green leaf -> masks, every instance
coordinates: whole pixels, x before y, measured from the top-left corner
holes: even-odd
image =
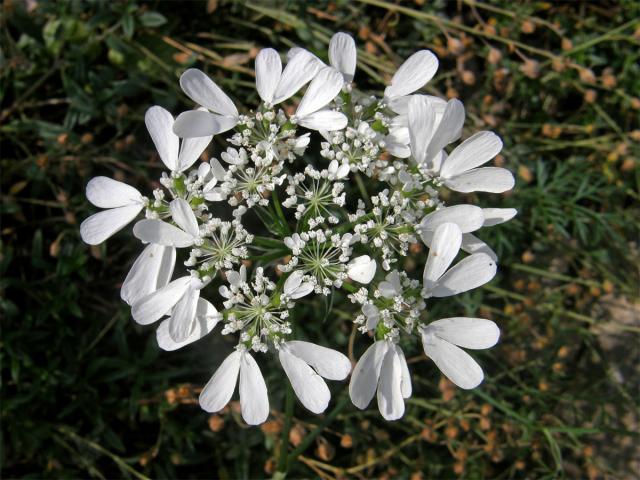
[[[157,12],[146,12],[139,16],[140,21],[143,26],[152,28],[160,26],[166,23],[168,19],[161,14]]]

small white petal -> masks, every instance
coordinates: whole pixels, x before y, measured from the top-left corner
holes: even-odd
[[[432,297],[443,297],[450,296],[465,292],[483,285],[491,280],[496,275],[496,262],[491,257],[484,253],[477,253],[465,258],[459,262],[442,276],[431,290]]]
[[[462,239],[462,234],[458,226],[452,223],[446,223],[439,226],[434,233],[429,252],[423,275],[423,286],[428,290],[432,289],[445,272],[459,252]]]
[[[286,343],[279,351],[279,359],[296,395],[302,404],[309,410],[314,413],[319,414],[325,411],[330,401],[330,392],[324,380],[304,361],[289,352]]]
[[[175,263],[176,251],[174,247],[166,247],[154,244],[149,244],[137,258],[129,272],[121,288],[121,297],[127,304],[131,305],[141,298],[167,285],[172,275]]]
[[[269,405],[266,384],[259,368],[256,362],[250,354],[242,351],[239,388],[242,418],[250,425],[257,425],[263,423],[267,418],[269,414]]]
[[[319,71],[310,84],[299,104],[296,111],[296,116],[302,118],[315,112],[326,106],[330,102],[339,94],[343,85],[343,78],[339,71],[331,67],[325,67]]]
[[[171,310],[180,300],[188,290],[192,279],[188,275],[177,279],[173,281],[166,286],[142,298],[135,303],[132,308],[132,316],[135,321],[140,324],[145,325],[152,323],[164,316],[169,314]]]
[[[515,180],[512,173],[504,168],[492,167],[484,167],[471,170],[449,178],[445,179],[444,184],[452,190],[463,193],[477,192],[502,193],[512,189],[515,184]]]
[[[154,143],[161,159],[167,168],[172,171],[176,170],[178,166],[178,160],[179,140],[173,131],[174,118],[167,110],[159,106],[153,106],[146,111],[145,118],[145,124]]]
[[[480,318],[458,317],[452,317],[438,320],[431,323],[426,327],[441,339],[460,347],[474,349],[485,349],[493,347],[498,341],[500,335],[500,331],[497,325],[492,321]]]
[[[226,116],[237,117],[238,113],[237,109],[230,98],[203,72],[197,69],[191,69],[185,70],[180,79],[180,84],[183,91],[196,103],[204,107],[213,112]]]
[[[272,103],[277,104],[289,98],[299,91],[302,86],[309,82],[316,74],[323,65],[321,61],[316,56],[301,48],[297,48],[294,55],[290,55],[286,66],[281,75]]]
[[[111,209],[100,212],[90,216],[81,223],[80,229],[81,237],[86,244],[93,245],[98,245],[109,238],[127,225],[139,214],[143,207],[143,204],[137,205],[130,205]]]
[[[410,56],[401,66],[394,75],[391,81],[391,85],[385,89],[384,95],[389,98],[407,95],[412,93],[424,86],[435,74],[438,68],[438,61],[435,55],[431,52],[427,50],[421,50]]]
[[[302,281],[304,275],[304,271],[296,270],[289,275],[284,283],[283,290],[286,295],[289,295],[295,291],[299,287]]]
[[[367,317],[366,328],[369,332],[370,331],[374,330],[379,322],[380,314],[379,309],[375,305],[371,304],[365,304],[362,308],[362,313]]]
[[[321,110],[301,118],[297,121],[299,125],[312,130],[322,130],[329,131],[342,130],[347,126],[348,120],[346,116],[340,112],[329,110]]]
[[[166,246],[172,246],[178,248],[185,248],[193,245],[194,241],[193,236],[174,226],[160,220],[150,219],[146,219],[135,223],[133,231],[135,237],[145,242]]]
[[[192,343],[202,338],[211,332],[222,318],[222,316],[215,308],[212,304],[203,298],[199,298],[196,313],[196,320],[193,332],[184,341],[176,342],[172,339],[169,333],[169,329],[170,319],[163,320],[156,331],[156,336],[159,347],[166,351],[173,351]]]
[[[198,110],[193,110],[181,113],[174,122],[174,132],[180,137],[190,138],[193,137],[205,137],[214,135],[225,132],[233,128],[237,125],[238,121],[237,117],[225,116]]]
[[[367,255],[363,255],[352,260],[347,267],[347,275],[354,281],[364,284],[370,283],[376,272],[376,262]]]
[[[226,171],[224,168],[217,159],[214,158],[210,160],[210,164],[214,177],[219,181],[224,181],[226,175]]]
[[[462,235],[462,240],[461,249],[466,252],[470,254],[481,253],[485,253],[495,261],[497,262],[498,260],[497,254],[492,250],[490,246],[480,239],[471,233],[467,233]]]
[[[338,32],[332,36],[330,43],[328,52],[331,65],[343,74],[345,83],[350,83],[353,79],[355,74],[357,53],[354,39],[349,35],[342,32]]]
[[[196,312],[200,293],[200,289],[189,288],[175,307],[169,320],[169,337],[175,342],[184,342],[194,331],[196,324]]]
[[[385,298],[393,298],[401,293],[402,289],[400,278],[398,271],[394,270],[388,273],[384,282],[380,282],[378,289]]]
[[[288,341],[287,345],[291,353],[313,367],[319,375],[327,379],[334,380],[342,380],[346,378],[351,370],[351,362],[346,356],[335,350],[331,349],[308,342],[300,341]]]
[[[483,131],[475,134],[463,142],[452,151],[443,165],[440,174],[444,178],[448,178],[473,169],[487,162],[496,156],[501,150],[503,145],[501,139],[492,132],[487,131]]]
[[[426,153],[425,161],[430,162],[442,151],[444,147],[459,139],[461,134],[465,118],[465,110],[462,102],[456,99],[452,99],[447,103],[446,108],[438,126],[430,141]]]
[[[472,232],[482,227],[484,222],[484,216],[481,208],[473,205],[466,205],[456,205],[439,209],[425,216],[421,222],[419,229],[422,231],[435,231],[441,225],[445,223],[454,223],[459,227],[462,233]]]
[[[517,214],[517,210],[513,208],[483,208],[484,222],[484,226],[492,226],[504,223],[514,218]]]
[[[210,143],[213,137],[211,136],[207,136],[190,138],[184,138],[182,141],[178,161],[177,171],[182,172],[190,168],[200,157]],[[203,163],[202,165],[207,165]]]
[[[366,409],[376,392],[377,387],[383,360],[388,349],[388,343],[384,341],[377,341],[367,349],[361,357],[354,368],[349,386],[349,393],[353,404],[360,409]]]
[[[133,205],[138,205],[142,203],[142,197],[138,190],[122,182],[117,181],[107,177],[99,176],[91,179],[87,185],[86,190],[86,197],[92,204],[100,208],[114,208]]]
[[[256,85],[258,93],[263,101],[267,103],[272,103],[276,89],[282,73],[282,65],[279,54],[275,50],[270,48],[266,48],[261,50],[256,57],[255,61]]]
[[[433,334],[427,334],[423,333],[422,338],[424,350],[426,355],[431,358],[444,375],[455,384],[464,389],[471,389],[477,387],[482,381],[484,377],[483,371],[474,359],[468,354],[458,347],[444,340]]]
[[[238,351],[233,351],[223,362],[208,382],[204,387],[199,397],[199,402],[202,409],[211,413],[219,411],[229,403],[236,385],[240,368],[241,357],[242,353]]]
[[[403,416],[405,408],[402,392],[402,369],[399,358],[393,345],[388,350],[382,362],[378,387],[377,392],[377,398],[379,410],[382,416],[387,420],[391,421],[399,419]]]
[[[170,208],[170,212],[174,221],[180,228],[193,237],[197,237],[199,233],[198,223],[194,213],[191,207],[187,201],[180,198],[172,200],[169,206]]]

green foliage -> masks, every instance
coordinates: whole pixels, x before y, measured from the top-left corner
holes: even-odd
[[[345,388],[337,384],[331,406],[341,409],[315,418],[296,405],[289,455],[290,477],[421,478],[469,477],[532,478],[632,476],[638,425],[637,279],[639,118],[640,33],[635,2],[397,2],[374,0],[322,2],[98,2],[5,1],[3,5],[0,62],[0,116],[2,188],[0,254],[2,402],[2,476],[9,478],[108,478],[181,477],[259,478],[272,472],[283,448],[280,436],[285,390],[278,365],[264,366],[274,417],[263,429],[245,428],[235,407],[211,417],[197,407],[197,393],[231,346],[216,334],[180,352],[160,353],[152,329],[135,327],[117,291],[138,248],[127,233],[91,249],[79,241],[78,224],[92,212],[82,190],[91,176],[109,175],[145,189],[161,170],[144,128],[143,113],[153,103],[177,112],[190,107],[176,81],[184,69],[195,65],[213,76],[238,105],[256,103],[251,62],[257,49],[267,45],[282,50],[299,43],[323,58],[332,31],[352,32],[359,46],[358,87],[378,89],[404,57],[420,48],[432,48],[441,59],[441,68],[426,91],[443,96],[459,96],[465,103],[471,130],[494,129],[506,142],[498,161],[518,174],[518,186],[508,196],[468,195],[469,203],[517,208],[520,214],[513,222],[481,232],[500,254],[500,277],[489,285],[427,312],[435,318],[450,311],[494,318],[504,333],[499,348],[477,355],[488,375],[484,385],[470,392],[450,388],[415,344],[406,347],[415,384],[405,417],[400,422],[384,423],[374,406],[362,412],[345,402]],[[360,356],[365,344],[350,344],[352,310],[317,301],[294,313],[310,337]],[[403,267],[410,272],[421,267],[409,259]],[[279,252],[259,261],[274,261]]]

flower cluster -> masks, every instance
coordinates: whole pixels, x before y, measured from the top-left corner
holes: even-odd
[[[452,148],[461,136],[466,113],[461,102],[417,93],[436,73],[439,61],[430,51],[422,50],[409,57],[393,76],[382,97],[367,95],[354,88],[357,52],[353,38],[341,32],[331,38],[327,64],[307,50],[293,47],[284,58],[273,49],[262,49],[255,59],[256,85],[261,104],[241,114],[232,100],[202,71],[190,68],[181,77],[180,86],[197,107],[176,117],[160,106],[150,107],[144,121],[166,170],[159,180],[161,187],[145,197],[133,187],[105,177],[93,178],[86,187],[88,201],[105,210],[88,217],[81,225],[81,237],[89,244],[100,244],[145,212],[132,229],[144,246],[121,287],[121,298],[131,306],[133,319],[143,326],[160,321],[156,333],[160,348],[174,351],[207,336],[221,322],[220,334],[237,336],[237,345],[203,389],[199,402],[205,411],[217,412],[229,402],[238,381],[242,416],[249,425],[263,423],[270,413],[267,389],[259,364],[260,354],[275,354],[301,403],[313,413],[323,413],[331,400],[326,380],[343,380],[351,374],[349,393],[356,407],[366,408],[375,394],[382,417],[393,421],[404,414],[404,400],[412,394],[411,375],[400,343],[420,338],[426,354],[449,379],[462,388],[474,388],[484,379],[481,367],[463,349],[487,349],[498,341],[499,329],[491,320],[455,316],[431,321],[428,303],[479,287],[495,277],[497,256],[475,233],[480,229],[511,220],[516,210],[483,208],[472,205],[444,205],[440,191],[502,193],[514,187],[514,177],[506,169],[483,166],[501,151],[502,141],[492,132],[478,132]],[[353,367],[348,357],[335,350],[301,340],[293,309],[314,295],[329,297],[341,289],[349,300],[355,328],[374,341]],[[422,279],[400,270],[401,260],[420,244],[428,248]],[[199,160],[215,135],[224,135],[230,147],[207,162]],[[317,154],[308,153],[313,135],[319,135]],[[180,257],[180,273],[174,274]],[[304,89],[299,102],[293,99]]]

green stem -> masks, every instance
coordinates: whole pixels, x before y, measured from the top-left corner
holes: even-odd
[[[289,434],[291,427],[294,405],[295,399],[293,389],[290,383],[287,381],[286,395],[285,400],[285,409],[284,411],[285,415],[281,441],[277,471],[281,478],[285,477],[288,471],[288,452]]]

